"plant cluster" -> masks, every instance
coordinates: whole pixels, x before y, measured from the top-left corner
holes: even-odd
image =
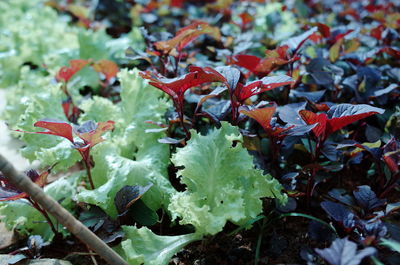
[[[52,172],[64,175],[48,185],[46,179],[50,171],[40,174],[29,170],[28,175],[104,240],[113,245],[130,264],[168,264],[172,259],[185,265],[199,258],[207,264],[276,264],[280,263],[339,264],[397,264],[399,260],[399,241],[400,120],[399,95],[400,67],[399,63],[400,5],[385,1],[289,1],[285,2],[256,0],[167,1],[155,0],[127,1],[99,1],[94,7],[87,1],[43,1],[38,5],[25,0],[0,3],[0,34],[5,35],[4,56],[0,56],[0,83],[8,89],[7,107],[3,115],[14,135],[26,143],[21,153],[31,161],[38,160],[42,168],[50,166]],[[50,216],[25,194],[8,185],[7,180],[0,175],[0,201],[0,214],[8,227],[26,235],[40,236],[46,241],[57,241],[70,235],[55,224]],[[203,258],[216,240],[220,242],[239,238],[241,254],[236,254],[230,249],[224,260],[218,255]],[[25,35],[24,27],[30,23],[35,25],[29,36]],[[11,16],[18,17],[14,25],[6,22]]]

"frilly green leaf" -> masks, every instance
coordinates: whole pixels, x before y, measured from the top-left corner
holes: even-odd
[[[228,220],[236,224],[243,224],[250,219],[255,217],[262,212],[262,203],[261,198],[266,197],[278,199],[281,203],[286,203],[287,197],[281,192],[282,187],[277,180],[273,179],[270,175],[265,175],[259,170],[254,168],[253,159],[243,147],[239,144],[233,147],[234,141],[241,141],[241,136],[237,128],[223,122],[221,128],[211,131],[206,137],[192,131],[192,137],[186,147],[179,149],[172,159],[176,167],[185,167],[177,173],[182,183],[187,186],[186,191],[177,193],[172,196],[169,209],[174,219],[180,218],[180,224],[193,224],[198,233],[214,235],[222,230]]]

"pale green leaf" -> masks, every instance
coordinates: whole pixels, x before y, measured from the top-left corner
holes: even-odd
[[[177,236],[160,236],[153,233],[152,231],[145,227],[139,228],[126,226],[122,228],[126,234],[125,236],[126,240],[121,243],[121,247],[123,251],[123,254],[130,265],[138,265],[142,264],[147,265],[164,265],[168,264],[173,255],[177,253],[181,249],[190,243],[201,239],[201,235],[195,234],[189,234]]]
[[[195,226],[197,232],[204,234],[216,234],[222,230],[228,220],[236,224],[242,224],[255,217],[262,212],[262,197],[277,198],[280,202],[285,203],[288,198],[281,192],[282,188],[278,181],[274,179],[269,175],[265,175],[259,170],[254,168],[253,159],[241,145],[232,146],[234,141],[241,141],[241,136],[237,128],[223,122],[221,128],[211,131],[206,137],[192,131],[192,137],[186,147],[179,149],[172,159],[176,167],[185,167],[177,173],[181,178],[181,182],[187,186],[186,191],[177,193],[172,197],[169,209],[174,219],[180,218],[180,224],[191,224]]]

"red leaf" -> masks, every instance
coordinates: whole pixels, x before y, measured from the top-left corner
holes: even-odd
[[[252,96],[257,95],[263,92],[271,90],[277,87],[278,87],[291,84],[294,82],[291,77],[284,75],[280,75],[282,76],[277,76],[265,77],[260,80],[255,81],[248,84],[244,86],[238,86],[235,91],[236,98],[237,98],[239,102],[244,102],[244,101]]]
[[[273,116],[276,110],[276,106],[271,107],[262,108],[258,109],[254,109],[249,111],[242,110],[241,113],[252,118],[258,122],[268,134],[272,132],[271,124],[270,123]]]
[[[248,13],[246,12],[242,12],[244,13],[240,13],[239,16],[240,17],[242,21],[242,25],[245,26],[254,20],[254,17]]]
[[[320,137],[323,141],[331,134],[347,125],[364,118],[378,113],[381,114],[385,111],[382,109],[363,104],[356,105],[348,104],[340,104],[334,106],[330,108],[328,112],[329,118],[325,113],[317,114],[307,110],[302,110],[298,113],[307,124],[313,124],[318,123],[318,125],[312,129],[316,137]]]
[[[334,38],[334,43],[335,43],[340,40],[344,38],[346,36],[354,31],[354,30],[351,29],[345,32],[346,33],[337,34]]]
[[[180,51],[200,36],[204,34],[208,34],[218,40],[220,39],[221,35],[219,29],[208,24],[208,23],[201,21],[195,21],[194,23],[181,29],[177,32],[175,37],[169,40],[165,41],[161,41],[154,43],[154,46],[157,50],[162,51],[166,54],[169,54],[171,50],[175,48]]]
[[[276,136],[280,137],[284,136],[283,133],[289,130],[295,126],[291,126],[287,128],[284,128],[276,126],[272,127],[271,125],[271,121],[274,114],[276,110],[276,106],[271,107],[262,108],[258,109],[254,109],[249,111],[242,110],[241,113],[254,119],[261,125],[266,133],[271,137],[276,137]]]
[[[41,132],[30,132],[32,133],[41,134],[45,134],[54,135],[66,138],[67,139],[73,143],[72,129],[71,125],[66,122],[62,121],[55,120],[49,119],[45,119],[43,120],[37,121],[34,125],[34,126],[46,129],[49,131]]]
[[[317,22],[316,25],[318,27],[318,31],[322,34],[323,37],[328,38],[329,38],[331,34],[330,29],[330,27],[325,24]]]
[[[237,65],[246,69],[253,73],[255,73],[255,70],[258,65],[261,61],[261,59],[256,56],[250,55],[236,55],[231,58],[233,64]]]
[[[1,171],[0,174],[0,201],[12,201],[29,197],[29,195],[19,190],[15,187],[9,183],[8,179],[1,174]],[[46,181],[50,171],[48,170],[44,172],[39,175],[35,170],[29,170],[26,174],[31,180],[39,186],[43,188],[46,183]]]
[[[372,29],[370,35],[378,40],[381,40],[382,39],[382,35],[384,28],[383,24],[378,26]]]
[[[99,143],[103,141],[102,134],[103,134],[107,131],[115,129],[114,128],[115,122],[110,120],[106,122],[99,122],[96,124],[92,121],[88,121],[83,124],[77,129],[76,130],[76,135],[84,141],[85,146],[92,147]]]
[[[328,117],[325,113],[317,114],[307,110],[302,110],[298,113],[304,121],[309,125],[315,124],[319,124],[311,130],[313,131],[313,132],[316,137],[320,137],[324,138],[325,137],[326,125]]]
[[[387,48],[383,48],[382,47],[381,52],[384,52],[392,56],[397,59],[400,59],[400,51],[389,47],[385,47]]]
[[[370,116],[376,114],[381,114],[385,111],[383,109],[377,108],[364,104],[355,105],[349,104],[341,104],[333,106],[328,112],[329,118],[327,125],[327,135],[328,135],[342,128],[347,125],[359,120]]]
[[[104,74],[106,80],[109,81],[116,76],[119,70],[118,65],[115,63],[109,60],[100,60],[98,61],[92,65],[94,70],[97,72],[102,72],[100,73]]]
[[[179,77],[170,79],[162,77],[154,77],[148,72],[141,72],[140,74],[143,78],[151,80],[150,84],[163,91],[169,95],[175,100],[179,101],[183,101],[183,96],[186,90],[193,87],[206,83],[213,82],[226,82],[226,80],[220,73],[213,69],[209,67],[201,68],[202,67],[191,66],[189,69],[189,73]]]
[[[172,7],[176,7],[180,8],[183,7],[183,3],[186,1],[183,0],[171,0],[170,5]]]
[[[64,82],[68,82],[71,77],[89,63],[87,60],[77,59],[76,60],[72,60],[68,63],[70,63],[70,67],[65,66],[60,69],[56,76],[56,79],[59,81],[63,80]]]
[[[400,166],[400,142],[398,141],[394,138],[393,138],[384,146],[383,150],[384,149],[383,159],[386,164],[391,172],[395,173],[399,172]]]

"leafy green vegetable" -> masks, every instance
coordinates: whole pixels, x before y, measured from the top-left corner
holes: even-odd
[[[32,161],[38,159],[42,164],[42,166],[49,166],[59,162],[54,168],[52,172],[56,172],[60,170],[66,170],[80,160],[79,153],[72,149],[68,140],[55,137],[50,135],[21,134],[21,139],[27,144],[22,150],[22,155]],[[44,118],[50,118],[57,119],[61,121],[67,121],[61,106],[62,96],[62,92],[58,86],[51,85],[42,88],[43,91],[25,99],[26,108],[24,113],[20,116],[19,121],[14,129],[18,129],[24,131],[38,131],[32,124]]]
[[[151,265],[163,265],[168,263],[173,255],[189,243],[201,239],[201,235],[195,233],[178,236],[159,236],[153,233],[152,231],[145,227],[140,228],[125,226],[123,228],[127,239],[122,242],[121,246],[123,253],[130,265],[138,265],[142,264]]]
[[[206,137],[192,131],[192,137],[186,147],[179,149],[172,159],[176,167],[185,167],[177,173],[181,178],[181,182],[187,186],[186,191],[177,193],[172,196],[169,208],[173,219],[181,218],[180,224],[190,224],[194,225],[198,233],[214,235],[222,230],[227,221],[242,225],[262,212],[262,203],[261,198],[265,197],[276,198],[283,204],[287,201],[286,195],[281,193],[282,188],[278,181],[274,179],[269,175],[265,175],[259,170],[254,168],[252,156],[239,144],[233,147],[233,142],[243,140],[237,128],[223,121],[221,129],[211,131]]]
[[[158,143],[157,139],[162,137],[162,133],[146,133],[145,129],[154,128],[154,125],[145,123],[146,119],[158,122],[162,121],[162,117],[169,104],[165,99],[160,99],[161,93],[150,86],[144,80],[139,77],[137,70],[129,71],[125,69],[119,73],[119,79],[121,83],[121,101],[117,106],[107,99],[96,97],[81,104],[81,108],[86,112],[81,117],[80,122],[91,119],[98,120],[111,119],[117,122],[116,129],[112,138],[93,149],[93,156],[95,164],[93,175],[95,185],[98,189],[82,191],[79,195],[79,199],[85,202],[97,205],[114,218],[117,214],[113,200],[118,190],[127,185],[146,185],[151,182],[155,185],[142,197],[144,201],[153,211],[168,204],[170,196],[175,192],[167,177],[167,167],[169,163],[169,146]]]
[[[28,62],[41,67],[45,65],[50,68],[60,65],[70,57],[74,57],[79,55],[73,53],[79,48],[76,33],[76,29],[69,27],[67,21],[60,19],[56,11],[49,7],[44,6],[42,1],[17,0],[13,1],[1,1],[0,6],[0,13],[2,14],[0,18],[0,34],[2,41],[0,48],[0,75],[1,85],[6,86],[13,84],[18,81],[20,74],[19,69],[24,63]]]

